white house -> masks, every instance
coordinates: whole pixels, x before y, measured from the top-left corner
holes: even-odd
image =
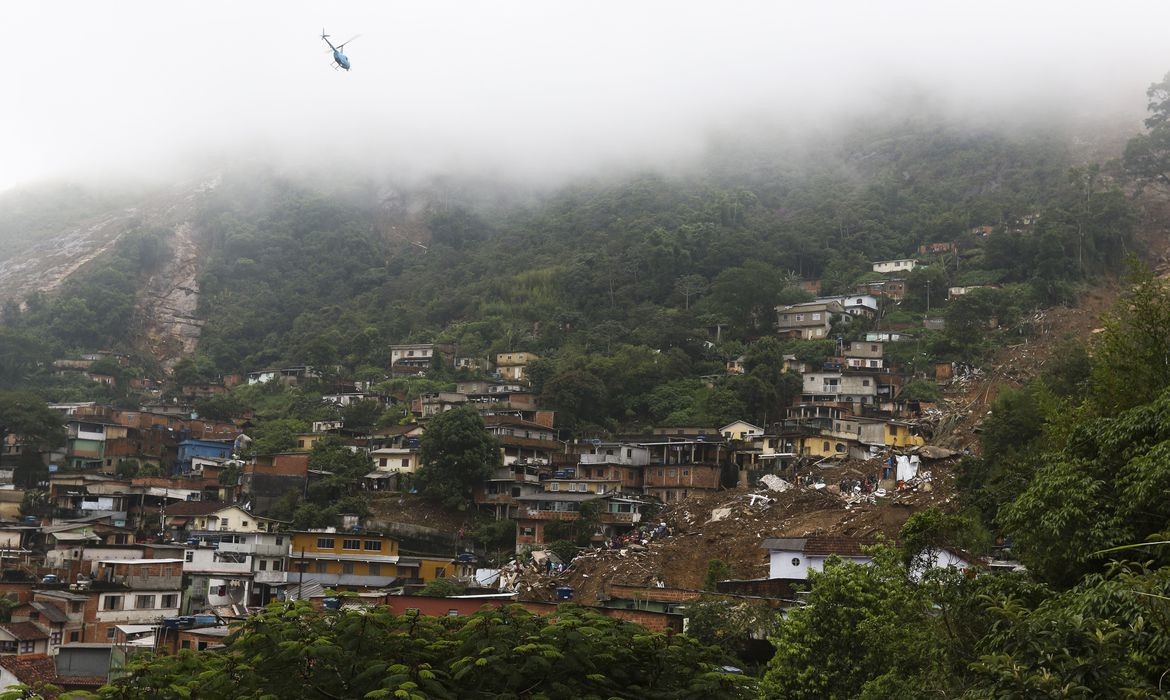
[[[877,261],[872,263],[872,272],[881,273],[908,272],[913,270],[916,265],[916,261],[912,259],[896,259],[898,260]]]
[[[764,434],[764,429],[756,426],[745,421],[737,420],[719,429],[720,434],[725,438],[731,440],[747,441],[753,438]]]
[[[862,551],[862,547],[874,543],[870,541],[846,537],[823,536],[803,538],[770,538],[763,541],[760,546],[769,551],[769,578],[799,579],[807,580],[809,571],[824,571],[824,561],[831,556],[836,556],[846,561],[866,565],[872,563],[872,557]]]

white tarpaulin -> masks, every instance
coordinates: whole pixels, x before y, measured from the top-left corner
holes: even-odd
[[[896,479],[900,481],[909,481],[917,476],[920,461],[918,455],[910,456],[901,455],[896,457],[897,465]]]

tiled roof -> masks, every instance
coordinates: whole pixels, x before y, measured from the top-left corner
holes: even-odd
[[[30,622],[10,622],[0,624],[0,630],[3,630],[13,637],[16,641],[30,641],[42,639],[48,639],[49,635],[41,630],[34,624]]]
[[[165,512],[168,517],[175,516],[194,516],[205,515],[224,508],[232,504],[228,504],[212,501],[185,501],[167,505]]]
[[[772,538],[762,541],[761,547],[771,550],[798,551],[807,556],[826,556],[833,555],[851,557],[858,557],[867,556],[861,549],[875,544],[872,540],[838,536],[814,536],[805,538]]]
[[[39,601],[33,601],[29,604],[42,615],[51,622],[58,623],[63,623],[68,622],[69,618],[62,610],[53,605]]]
[[[870,540],[866,540],[848,537],[830,536],[808,537],[804,551],[805,556],[821,555],[825,556],[832,555],[857,557],[866,555],[862,550],[862,546],[870,546],[875,543]]]
[[[6,655],[0,656],[0,666],[12,673],[20,683],[31,686],[43,683],[55,683],[57,679],[55,664],[53,658],[46,654],[27,654],[25,655]],[[44,698],[56,698],[56,694],[49,695],[41,693]]]

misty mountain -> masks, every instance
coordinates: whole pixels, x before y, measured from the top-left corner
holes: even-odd
[[[1073,169],[1073,144],[1057,130],[1001,130],[923,116],[865,124],[817,140],[720,138],[692,168],[581,180],[555,190],[511,189],[497,182],[450,177],[403,184],[384,178],[332,175],[313,180],[262,169],[226,172],[213,188],[205,184],[157,196],[119,224],[115,240],[50,293],[25,296],[23,313],[9,290],[4,320],[9,330],[34,338],[51,354],[105,346],[129,351],[165,368],[186,356],[207,376],[282,363],[339,364],[363,376],[379,378],[389,343],[442,340],[457,343],[463,355],[487,357],[506,350],[530,350],[581,370],[587,360],[634,347],[669,354],[672,369],[651,382],[668,382],[711,370],[705,330],[718,324],[723,342],[748,342],[771,332],[774,305],[807,299],[799,280],[820,280],[822,293],[845,293],[872,275],[871,261],[911,256],[927,242],[957,242],[964,254],[925,271],[901,308],[921,313],[930,303],[922,291],[952,283],[1009,285],[1013,308],[1069,301],[1084,281],[1118,266],[1129,243],[1129,209],[1106,171]],[[1022,218],[1043,221],[1028,234],[977,239],[973,226],[1010,228]],[[1092,213],[1076,209],[1086,195],[1093,199]],[[938,351],[958,355],[967,351],[942,343]],[[610,414],[641,410],[612,406]]]

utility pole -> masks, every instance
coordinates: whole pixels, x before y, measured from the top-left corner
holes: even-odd
[[[298,584],[298,601],[302,600],[303,590],[303,577],[305,565],[304,564],[304,547],[302,546],[300,551]]]

